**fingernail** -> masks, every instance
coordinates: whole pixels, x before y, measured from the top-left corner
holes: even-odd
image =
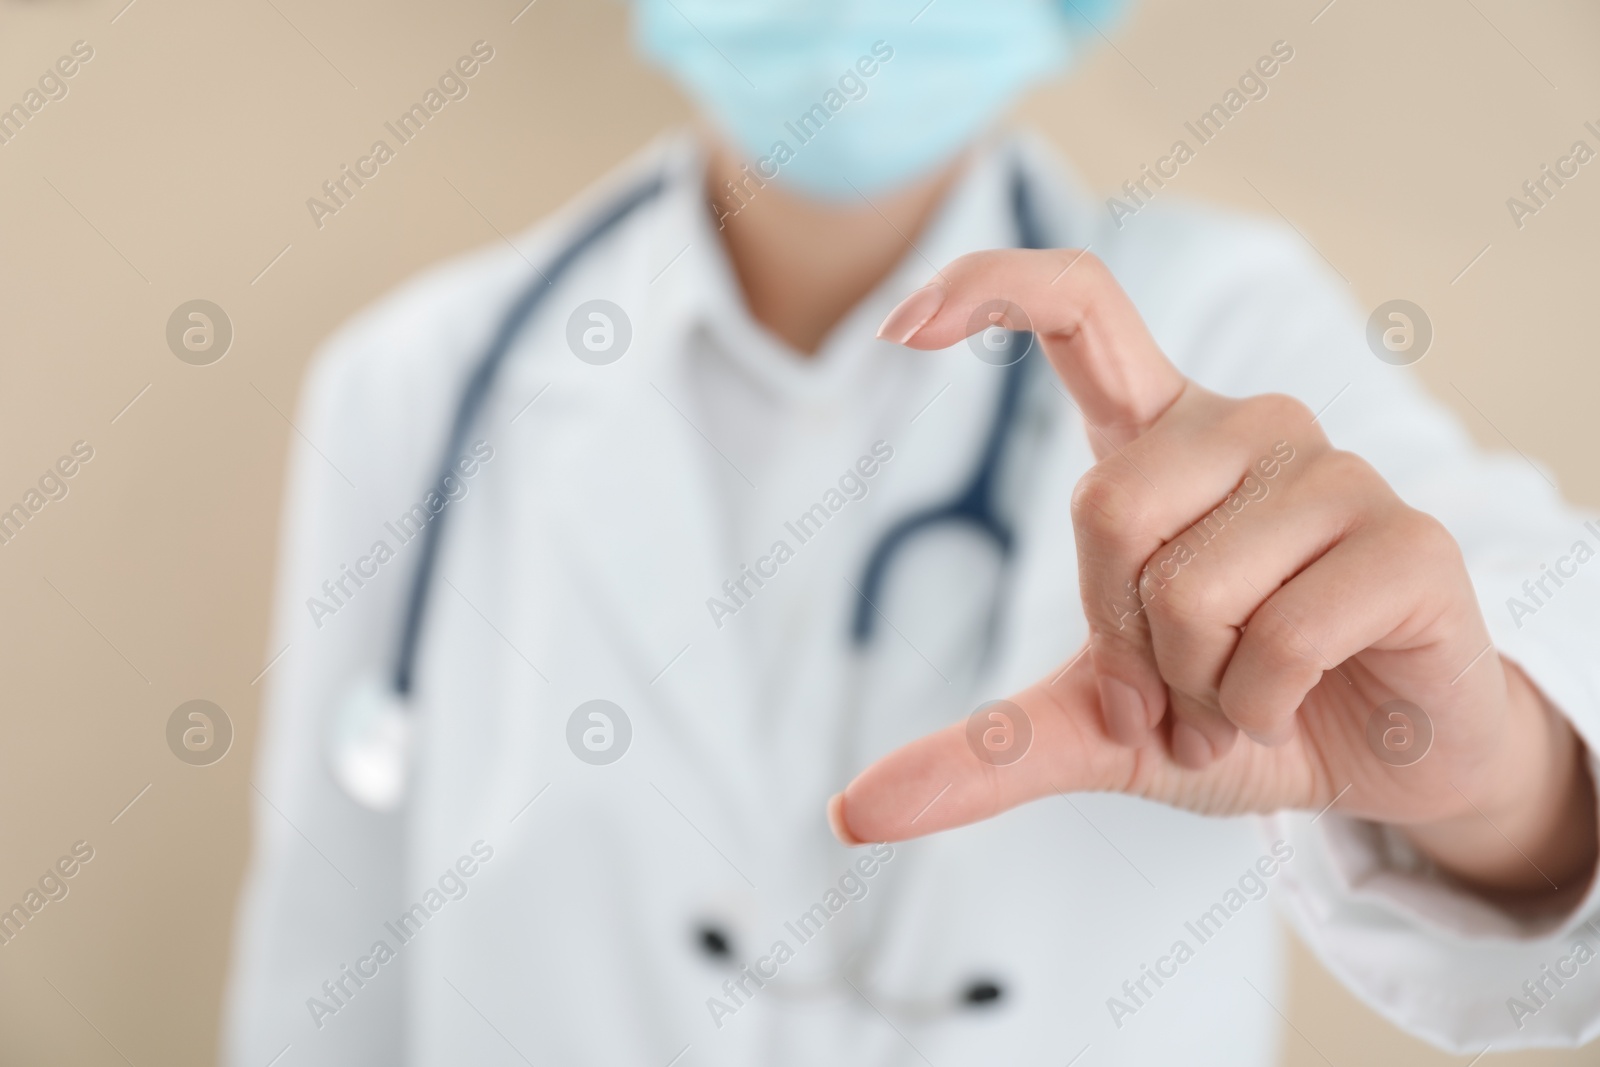
[[[854,836],[850,831],[844,820],[843,810],[844,800],[844,793],[839,793],[832,796],[827,805],[827,816],[830,827],[838,840],[843,844],[849,847],[856,847],[865,843]]]
[[[1173,757],[1181,766],[1191,769],[1200,769],[1208,765],[1214,757],[1212,746],[1201,731],[1189,724],[1180,720],[1174,722],[1172,736]]]
[[[913,292],[891,311],[882,322],[876,334],[877,338],[905,345],[939,310],[945,300],[945,288],[937,283],[932,283]]]
[[[1100,696],[1108,732],[1116,742],[1130,746],[1137,746],[1144,741],[1148,730],[1148,717],[1144,701],[1138,691],[1131,686],[1114,678],[1102,677],[1099,684]]]

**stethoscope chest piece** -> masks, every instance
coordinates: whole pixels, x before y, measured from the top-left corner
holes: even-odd
[[[408,776],[414,728],[413,719],[402,697],[379,677],[369,675],[356,679],[346,690],[332,718],[329,753],[332,772],[337,783],[350,797],[371,810],[382,812],[394,811],[402,801]]]

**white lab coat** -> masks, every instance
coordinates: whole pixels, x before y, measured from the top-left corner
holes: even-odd
[[[1084,639],[1067,499],[1092,460],[1080,422],[1049,374],[1035,376],[1007,471],[1007,507],[1019,540],[998,613],[996,653],[982,655],[997,567],[992,547],[949,527],[914,544],[895,565],[870,652],[854,653],[846,637],[863,560],[889,523],[961,485],[990,419],[1000,375],[965,347],[924,355],[865,340],[892,303],[957,253],[1016,242],[1005,187],[1013,166],[1023,166],[1058,244],[1094,247],[1127,289],[1170,358],[1205,386],[1234,396],[1281,390],[1317,407],[1335,443],[1366,455],[1408,501],[1443,519],[1464,547],[1495,640],[1594,742],[1600,741],[1600,585],[1584,573],[1517,627],[1505,599],[1576,540],[1600,541],[1520,457],[1482,454],[1404,370],[1381,363],[1363,345],[1361,313],[1292,232],[1214,213],[1153,203],[1118,231],[1040,146],[1019,138],[986,152],[901,267],[826,342],[819,366],[857,368],[846,389],[817,388],[818,480],[763,485],[777,513],[801,513],[877,440],[895,451],[870,484],[735,617],[717,625],[706,604],[753,554],[722,522],[731,464],[696,399],[693,358],[709,329],[729,346],[751,336],[700,192],[700,159],[687,139],[670,137],[524,238],[443,265],[356,317],[317,359],[303,398],[285,527],[270,689],[261,738],[254,862],[241,909],[226,1028],[227,1062],[258,1067],[286,1049],[284,1064],[1063,1064],[1268,1064],[1275,1060],[1284,995],[1281,913],[1359,996],[1405,1029],[1462,1052],[1585,1041],[1600,1033],[1600,962],[1578,965],[1569,951],[1597,910],[1594,892],[1545,918],[1503,915],[1419,869],[1383,834],[1339,815],[1213,820],[1109,794],[1044,800],[976,826],[901,845],[809,942],[785,926],[820,901],[859,857],[831,840],[823,802],[877,755],[1039,677]],[[397,816],[367,813],[341,793],[327,772],[329,724],[351,680],[389,669],[418,548],[384,526],[425,498],[464,377],[517,293],[611,198],[661,170],[670,186],[579,261],[520,337],[475,434],[494,449],[450,510],[417,676],[419,743],[407,805]],[[580,762],[565,742],[572,709],[597,697],[621,705],[633,725],[631,749],[608,767]],[[576,360],[565,341],[570,310],[597,297],[626,309],[632,347],[608,367]],[[709,924],[750,964],[784,940],[793,951],[770,986],[738,999],[722,987],[731,972],[696,940]],[[371,575],[315,621],[307,603],[348,564]],[[1519,1019],[1507,1007],[1547,965],[1573,975]],[[993,1006],[934,1010],[976,979],[1004,987]],[[1219,902],[1227,923],[1191,929]],[[395,558],[357,564],[382,539]]]

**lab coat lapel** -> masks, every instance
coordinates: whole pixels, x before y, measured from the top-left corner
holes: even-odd
[[[716,240],[707,226],[685,232],[684,219],[697,219],[696,205],[665,203],[642,235],[637,275],[617,302],[633,311],[633,343],[622,359],[608,367],[573,366],[557,383],[576,403],[559,451],[582,460],[553,522],[586,603],[572,607],[601,616],[604,631],[615,636],[615,669],[625,673],[656,721],[639,723],[640,730],[660,729],[663,741],[692,765],[694,776],[731,803],[726,806],[754,830],[762,776],[753,754],[754,688],[737,629],[717,630],[706,603],[719,592],[731,552],[714,481],[715,465],[728,462],[703,435],[687,370],[689,333],[704,316],[703,298],[712,281],[704,276],[705,242]],[[697,197],[698,177],[680,177],[668,197]]]
[[[743,657],[737,655],[735,631],[717,632],[705,605],[723,581],[716,562],[728,556],[707,463],[721,461],[691,423],[679,361],[669,358],[629,380],[611,425],[628,427],[628,432],[593,441],[592,467],[599,482],[589,510],[567,516],[570,545],[595,589],[593,609],[605,613],[611,629],[625,638],[624,651],[663,712],[663,726],[679,734],[686,752],[708,753],[706,772],[740,777],[748,769],[752,740],[746,735],[752,708]]]

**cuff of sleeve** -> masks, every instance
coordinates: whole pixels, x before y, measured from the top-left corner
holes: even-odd
[[[1332,871],[1352,900],[1374,904],[1419,927],[1454,937],[1471,939],[1538,940],[1575,926],[1583,917],[1600,914],[1600,874],[1592,872],[1586,884],[1569,884],[1520,908],[1489,900],[1438,868],[1394,828],[1329,811],[1315,828]],[[1490,628],[1500,655],[1516,664],[1558,714],[1564,714],[1587,748],[1587,766],[1594,781],[1600,786],[1600,737],[1596,737],[1596,693],[1586,671],[1574,671],[1566,657],[1493,618]]]
[[[1509,940],[1538,940],[1562,931],[1600,909],[1600,879],[1591,874],[1586,883],[1572,883],[1523,906],[1512,907],[1488,899],[1438,867],[1392,827],[1329,812],[1321,821],[1321,838],[1332,869],[1352,899],[1376,904],[1425,929],[1460,938],[1495,938]],[[1588,758],[1589,771],[1600,783],[1600,762],[1591,751]]]
[[[1439,1047],[1469,1056],[1487,1048],[1572,1047],[1600,1036],[1600,963],[1591,963],[1600,944],[1600,889],[1589,887],[1575,906],[1568,902],[1535,916],[1511,914],[1452,882],[1398,836],[1375,824],[1328,813],[1313,821],[1311,814],[1282,812],[1265,818],[1263,828],[1271,838],[1293,841],[1294,859],[1282,871],[1285,913],[1312,951],[1360,1000],[1398,1026]],[[1523,983],[1555,982],[1550,966],[1569,979],[1557,997],[1534,1001]]]

